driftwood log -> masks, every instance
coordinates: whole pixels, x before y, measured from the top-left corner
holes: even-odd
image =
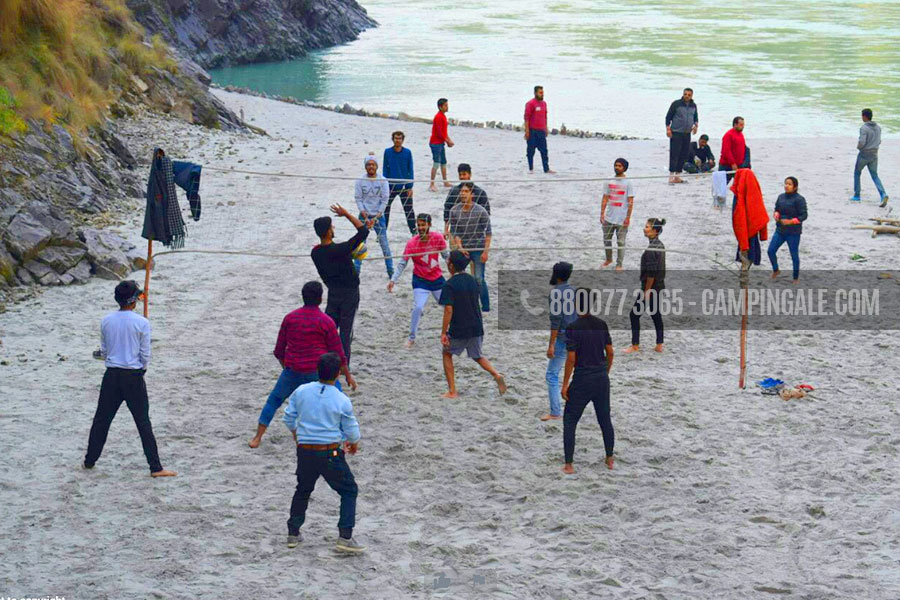
[[[872,238],[877,237],[881,233],[894,234],[900,237],[900,222],[896,225],[853,225],[851,229],[863,229],[872,231]]]

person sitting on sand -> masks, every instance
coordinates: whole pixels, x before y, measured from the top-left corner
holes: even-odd
[[[282,367],[282,371],[259,416],[257,431],[249,443],[250,448],[257,448],[272,419],[283,402],[302,384],[316,381],[318,360],[325,352],[334,352],[339,356],[343,373],[350,388],[356,390],[356,383],[349,370],[334,320],[319,309],[323,295],[323,285],[317,281],[309,281],[302,287],[303,306],[287,314],[282,321],[274,351],[274,355]]]
[[[639,351],[640,325],[640,314],[650,314],[656,331],[656,345],[655,349],[658,353],[663,351],[663,323],[659,308],[659,295],[665,287],[665,276],[666,270],[665,247],[659,239],[667,220],[652,218],[645,223],[644,234],[649,240],[648,249],[642,254],[640,272],[641,289],[629,315],[632,333],[631,346],[624,351],[628,354]]]
[[[567,357],[565,366],[562,396],[566,402],[563,418],[564,426],[564,472],[568,474],[574,473],[575,432],[579,421],[587,405],[592,402],[602,432],[607,467],[613,470],[614,432],[610,414],[610,389],[609,372],[613,364],[614,352],[608,326],[602,319],[589,314],[589,301],[576,302],[578,317],[567,329],[566,338]],[[590,290],[580,288],[576,294],[585,299],[590,298]]]
[[[432,154],[433,162],[431,174],[429,191],[436,192],[435,179],[437,170],[440,169],[445,187],[452,187],[447,178],[447,168],[446,147],[453,147],[454,143],[448,133],[448,121],[446,115],[449,109],[449,104],[447,98],[440,98],[437,102],[438,111],[433,119],[432,132],[429,142]]]
[[[779,195],[775,203],[774,214],[776,229],[769,243],[767,253],[772,266],[772,278],[774,279],[780,274],[777,258],[777,250],[786,242],[789,248],[792,264],[793,283],[798,283],[800,262],[799,253],[799,247],[802,230],[802,224],[807,218],[807,206],[805,198],[797,192],[799,184],[797,177],[790,176],[784,180],[784,193]]]
[[[550,283],[553,287],[550,298],[550,334],[549,345],[546,353],[548,360],[545,378],[548,389],[550,412],[540,417],[541,421],[562,419],[561,402],[561,389],[559,375],[566,361],[566,328],[575,321],[574,303],[567,301],[568,297],[574,298],[574,289],[568,282],[573,270],[573,264],[566,262],[557,262],[553,267],[553,271]],[[551,310],[556,306],[560,307],[558,311]]]
[[[296,547],[301,540],[300,528],[304,523],[310,497],[320,476],[340,495],[339,535],[335,547],[337,551],[350,554],[360,554],[366,549],[352,538],[355,521],[358,486],[345,458],[345,452],[356,455],[360,438],[360,431],[351,400],[334,385],[342,367],[341,359],[336,353],[325,353],[318,359],[317,368],[318,381],[305,384],[295,390],[284,413],[283,421],[294,437],[297,455],[297,484],[290,508],[290,516],[287,522],[288,532],[287,547]]]
[[[164,469],[161,464],[149,414],[149,401],[144,376],[149,366],[151,354],[151,330],[149,320],[133,312],[143,292],[133,280],[119,282],[113,295],[120,309],[102,318],[100,329],[100,350],[94,356],[104,359],[106,368],[101,385],[98,403],[89,436],[88,446],[83,465],[85,469],[92,469],[102,453],[111,424],[121,404],[125,402],[135,421],[152,477],[168,477],[178,475],[173,471]]]
[[[712,171],[716,166],[716,159],[709,144],[709,138],[707,134],[700,135],[699,142],[691,142],[691,149],[689,159],[684,166],[685,171],[691,173],[703,173]]]
[[[604,243],[606,259],[601,265],[602,269],[612,264],[612,236],[616,235],[618,247],[616,257],[616,271],[622,271],[627,233],[634,204],[634,195],[632,183],[627,178],[626,174],[629,164],[625,158],[617,158],[614,163],[615,180],[604,182],[604,191],[601,203],[601,221],[604,237]]]
[[[359,277],[351,258],[352,254],[365,240],[370,230],[356,217],[337,203],[329,208],[335,215],[347,218],[356,229],[355,235],[343,243],[334,243],[334,228],[331,217],[326,216],[318,218],[313,222],[316,234],[321,242],[312,249],[311,256],[320,278],[328,288],[328,296],[325,313],[332,318],[339,331],[342,345],[348,364],[351,357],[352,330],[356,312],[359,305]]]
[[[498,386],[500,395],[506,394],[507,386],[503,377],[482,354],[483,331],[483,323],[478,299],[480,290],[477,282],[472,276],[465,272],[469,259],[462,251],[455,250],[450,253],[448,262],[451,278],[444,284],[439,303],[444,306],[444,312],[441,333],[441,341],[443,349],[443,366],[448,385],[448,392],[442,396],[449,399],[458,397],[455,380],[453,355],[459,355],[466,349],[467,355],[493,376]]]
[[[414,305],[411,318],[409,337],[405,347],[410,348],[414,345],[418,324],[430,295],[438,303],[445,281],[439,260],[439,253],[445,260],[450,256],[445,239],[439,232],[430,231],[432,216],[427,213],[420,213],[416,221],[418,233],[407,242],[403,256],[393,277],[387,287],[388,292],[392,292],[395,284],[400,278],[409,261],[412,260],[414,267],[412,281]]]

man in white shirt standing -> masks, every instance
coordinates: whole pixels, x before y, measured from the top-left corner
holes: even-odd
[[[360,212],[359,219],[365,223],[369,229],[374,229],[384,257],[388,278],[392,277],[394,270],[387,232],[387,224],[384,213],[389,201],[390,191],[388,180],[378,173],[378,165],[374,155],[367,155],[364,160],[366,176],[357,180],[355,186],[355,200]],[[357,274],[361,269],[361,260],[355,260]]]
[[[120,282],[115,289],[115,298],[120,307],[119,311],[108,314],[101,320],[101,345],[98,357],[103,358],[107,368],[102,381],[98,405],[90,432],[88,447],[83,467],[91,470],[102,453],[111,424],[122,402],[126,403],[133,417],[141,438],[143,449],[153,477],[163,477],[176,476],[175,472],[164,469],[161,465],[149,415],[149,404],[144,375],[149,365],[151,332],[149,321],[133,311],[142,292],[133,280]]]
[[[604,236],[604,242],[606,258],[600,268],[604,268],[612,264],[612,236],[616,235],[618,246],[616,260],[616,271],[622,271],[627,231],[632,213],[634,200],[634,196],[632,184],[626,177],[626,173],[629,163],[625,158],[617,158],[614,163],[614,168],[616,175],[615,180],[605,181],[601,209],[601,220]]]

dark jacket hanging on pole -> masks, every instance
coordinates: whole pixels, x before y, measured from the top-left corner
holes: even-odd
[[[187,162],[174,162],[166,156],[164,151],[158,148],[154,150],[146,196],[147,204],[142,235],[145,239],[160,241],[166,246],[175,249],[183,248],[186,235],[186,227],[182,217],[175,187],[176,183],[187,192],[193,218],[196,222],[200,217],[200,203],[199,188],[202,166]]]

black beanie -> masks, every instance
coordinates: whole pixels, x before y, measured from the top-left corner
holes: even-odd
[[[573,264],[562,261],[554,264],[552,277],[550,281],[550,285],[556,285],[561,281],[568,281],[573,270]]]
[[[618,158],[614,161],[614,165],[616,163],[621,163],[624,167],[624,171],[628,171],[629,163],[626,159],[622,158]]]

